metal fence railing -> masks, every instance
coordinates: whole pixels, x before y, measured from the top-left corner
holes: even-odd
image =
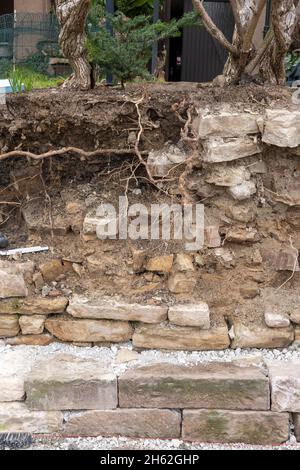
[[[24,13],[8,14],[0,16],[0,61],[4,59],[7,61],[11,61],[16,64],[25,63],[29,60],[36,60],[38,63],[39,55],[41,60],[45,60],[45,56],[54,57],[58,56],[59,52],[58,40],[59,28],[56,16],[50,13],[46,14],[29,13]]]

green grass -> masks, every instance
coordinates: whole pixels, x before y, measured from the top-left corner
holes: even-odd
[[[25,86],[25,91],[30,91],[34,89],[43,89],[53,87],[57,87],[62,84],[66,77],[57,76],[53,77],[36,72],[29,68],[24,66],[17,67],[15,72],[11,70],[7,72],[7,76],[13,84],[17,76],[17,79],[22,81]]]

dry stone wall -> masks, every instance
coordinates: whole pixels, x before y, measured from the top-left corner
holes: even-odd
[[[166,362],[144,365],[132,365],[124,372],[115,369],[115,364],[105,364],[94,358],[57,353],[46,360],[36,358],[29,367],[16,360],[16,351],[6,352],[5,360],[10,362],[10,371],[1,377],[0,402],[0,432],[28,432],[34,434],[47,434],[58,433],[64,436],[123,436],[135,438],[181,438],[188,441],[228,443],[242,442],[252,444],[278,444],[288,441],[294,428],[296,436],[300,440],[299,427],[300,405],[298,363],[272,362],[264,366],[250,365],[247,361],[227,363],[214,362],[210,363],[177,365]],[[15,373],[22,367],[22,374]]]
[[[148,253],[143,249],[132,248],[128,260],[124,261],[116,248],[99,253],[93,249],[89,251],[89,244],[97,242],[96,227],[100,220],[86,203],[66,199],[65,216],[53,207],[54,236],[65,237],[70,229],[84,246],[85,259],[58,257],[41,261],[0,261],[0,338],[10,345],[27,344],[46,345],[56,340],[89,345],[132,341],[135,348],[202,350],[234,348],[283,348],[300,340],[299,263],[300,194],[299,189],[300,114],[297,110],[272,108],[261,111],[227,105],[216,110],[198,108],[191,127],[197,143],[196,161],[187,183],[187,189],[194,201],[204,201],[206,218],[204,248],[194,253],[178,252],[163,254]],[[187,156],[182,144],[165,146],[163,155],[158,151],[150,152],[149,166],[162,176],[174,166],[181,165]],[[27,229],[33,237],[49,231],[49,221],[38,219],[35,200],[21,210]],[[99,275],[109,277],[112,292],[102,295],[93,287]],[[134,293],[126,292],[129,277],[140,286],[138,300],[134,301]],[[72,275],[77,277],[71,288],[61,287],[62,281]],[[123,281],[123,293],[118,298],[118,288]]]

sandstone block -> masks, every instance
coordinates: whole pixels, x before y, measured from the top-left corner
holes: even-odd
[[[201,330],[198,328],[192,328],[167,325],[153,325],[137,327],[133,335],[133,345],[138,348],[152,349],[183,350],[187,350],[191,351],[200,350],[212,350],[216,349],[221,350],[226,349],[230,344],[227,326],[220,326],[214,327],[209,330]]]
[[[249,410],[269,410],[270,404],[269,381],[258,367],[241,367],[228,363],[211,363],[193,366],[183,366],[166,363],[162,363],[129,370],[119,377],[119,404],[121,408],[142,408],[146,406],[150,408],[193,408],[216,409]]]
[[[170,322],[176,325],[181,326],[187,326],[198,327],[201,329],[209,330],[210,326],[210,313],[208,305],[204,302],[200,302],[196,304],[176,305],[169,308],[168,317]]]
[[[261,325],[247,326],[237,321],[234,325],[234,338],[231,347],[235,349],[238,348],[283,348],[288,346],[294,341],[294,331],[292,327],[288,328],[266,328]]]
[[[116,409],[118,410],[96,411],[85,411],[69,415],[66,420],[66,424],[64,425],[63,434],[70,435],[95,436],[124,436],[132,438],[151,438],[153,439],[180,438],[181,415],[176,411],[169,410],[143,409]]]
[[[18,334],[20,329],[19,324],[18,316],[16,315],[0,315],[0,338],[6,337],[10,337],[14,336]]]
[[[202,155],[203,161],[209,163],[217,163],[233,161],[242,158],[248,157],[262,152],[256,138],[248,137],[239,137],[225,140],[217,137],[212,139],[212,137],[205,141],[203,145],[204,151]]]
[[[0,313],[7,314],[39,315],[58,314],[64,312],[68,304],[68,299],[64,297],[49,298],[39,297],[32,297],[34,298],[20,299],[15,299],[8,301],[0,301]]]
[[[69,305],[67,311],[72,317],[77,318],[106,319],[128,321],[139,321],[145,323],[159,323],[166,320],[168,308],[166,307],[149,305],[129,304],[124,303],[111,300],[96,299],[91,301],[80,297],[76,297],[71,300]]]
[[[275,310],[268,308],[265,312],[265,316],[264,314],[266,325],[270,328],[282,328],[289,327],[290,325],[290,319],[288,315],[284,313],[273,311]]]
[[[169,273],[172,269],[174,259],[174,255],[167,255],[163,256],[159,256],[152,258],[149,259],[146,265],[146,269],[147,271],[156,272]]]
[[[22,274],[9,274],[6,270],[0,269],[0,298],[2,299],[16,297],[25,297],[29,294]]]
[[[209,114],[205,115],[200,115],[194,120],[193,127],[201,139],[205,139],[209,136],[232,137],[237,137],[249,134],[257,134],[259,130],[257,122],[259,115],[243,113],[229,113],[223,112],[216,115]]]
[[[241,443],[257,445],[278,444],[288,441],[289,436],[289,417],[288,413],[279,413],[256,411],[248,411],[244,412],[240,411],[202,410],[183,410],[183,438],[188,440],[205,442],[210,443]]]
[[[294,148],[300,146],[300,112],[281,109],[269,109],[266,111],[264,133],[263,131],[262,142],[279,147],[287,147]]]
[[[48,334],[37,334],[35,335],[29,334],[27,335],[21,335],[5,339],[5,344],[12,345],[12,346],[19,345],[44,346],[46,346],[50,344],[55,341],[54,337],[52,335]]]
[[[48,318],[45,323],[45,326],[48,331],[56,337],[63,341],[82,342],[121,342],[131,340],[133,330],[131,326],[128,322],[104,320],[73,319],[66,317],[56,317]]]
[[[267,364],[268,365],[271,388],[272,410],[280,412],[286,412],[284,411],[299,413],[300,411],[300,362],[296,361],[287,363],[274,361]]]
[[[25,380],[26,402],[30,409],[39,410],[56,410],[113,409],[117,407],[117,382],[115,376],[106,369],[99,361],[88,359],[84,359],[69,355],[58,355],[52,360],[43,360],[35,364]]]
[[[23,335],[37,335],[43,333],[45,322],[45,321],[47,317],[42,315],[38,315],[34,316],[21,316],[19,320],[19,322],[21,329]]]
[[[60,432],[62,426],[63,416],[61,412],[57,411],[52,411],[48,412],[42,411],[30,411],[25,404],[17,403],[0,403],[0,426],[1,432],[21,433],[42,434],[48,434]]]
[[[168,283],[168,288],[171,292],[176,294],[187,293],[192,293],[196,287],[197,281],[193,274],[191,273],[187,273],[180,272],[176,273],[172,273],[169,278]]]

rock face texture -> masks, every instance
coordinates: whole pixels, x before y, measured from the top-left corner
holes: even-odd
[[[262,445],[271,444],[279,444],[288,440],[289,434],[289,417],[288,413],[275,413],[251,411],[244,412],[238,411],[202,410],[185,410],[183,414],[183,438],[191,441],[233,443],[240,442],[250,444],[258,444]]]
[[[40,411],[32,411],[27,408],[25,404],[21,403],[2,403],[0,406],[0,414],[1,432],[21,433],[44,434],[49,434],[59,432],[62,426],[63,416],[59,411],[52,411],[48,412]]]
[[[122,408],[138,407],[169,408],[201,408],[218,409],[222,408],[240,410],[248,409],[261,410],[268,410],[270,406],[269,386],[268,379],[256,368],[242,368],[229,364],[220,364],[186,367],[167,364],[163,364],[140,368],[127,372],[119,378],[119,403]]]
[[[115,376],[106,370],[96,361],[84,361],[71,356],[63,357],[57,357],[55,363],[44,361],[37,363],[28,376],[25,383],[25,389],[27,397],[27,403],[30,409],[37,410],[100,409],[112,409],[117,407],[117,382]]]
[[[280,147],[287,147],[294,148],[300,146],[300,112],[296,111],[292,112],[288,110],[272,110],[268,109],[266,113],[266,118],[264,130],[262,138],[263,142],[272,145]]]

